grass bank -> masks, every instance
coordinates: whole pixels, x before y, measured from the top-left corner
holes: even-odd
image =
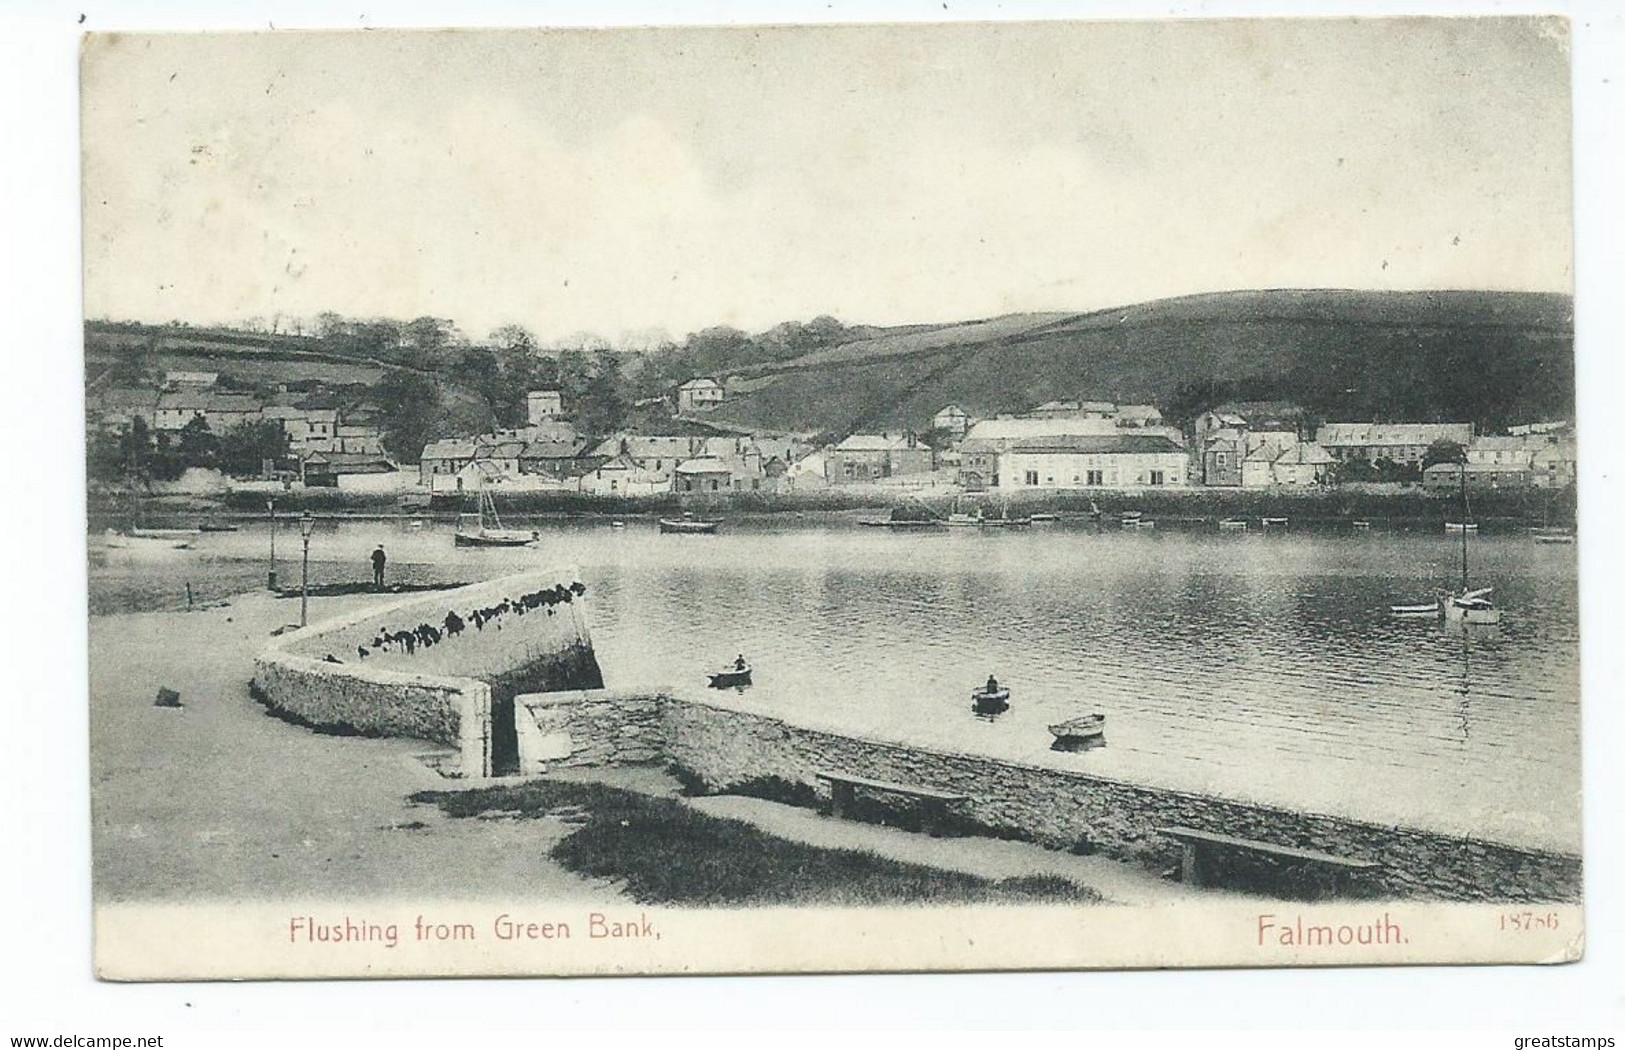
[[[619,881],[630,896],[641,903],[696,906],[817,904],[852,905],[951,903],[1075,903],[1101,900],[1095,891],[1055,876],[990,880],[967,874],[899,862],[860,850],[820,848],[776,837],[743,822],[704,815],[678,801],[593,783],[535,781],[524,784],[454,792],[426,791],[410,796],[413,802],[433,804],[454,818],[499,813],[525,819],[551,816],[579,825],[555,845],[550,856],[571,873]]]

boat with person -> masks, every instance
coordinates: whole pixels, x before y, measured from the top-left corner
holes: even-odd
[[[973,691],[971,695],[973,710],[979,714],[994,714],[1001,713],[1009,708],[1010,690],[1000,685],[995,676],[990,675],[986,683],[981,687]]]
[[[1104,742],[1104,736],[1106,720],[1105,715],[1100,713],[1092,713],[1054,724],[1048,725],[1048,729],[1054,738],[1052,750],[1077,750],[1095,744]]]
[[[503,527],[496,510],[494,500],[488,490],[482,486],[479,491],[479,512],[460,514],[458,525],[454,534],[454,545],[458,547],[503,548],[528,547],[539,541],[541,535],[535,530],[512,529]]]
[[[720,521],[698,519],[690,512],[684,511],[680,518],[673,519],[661,518],[658,522],[660,532],[666,534],[708,534],[717,533]]]
[[[710,688],[739,688],[752,684],[752,668],[741,654],[732,663],[720,670],[707,673]]]

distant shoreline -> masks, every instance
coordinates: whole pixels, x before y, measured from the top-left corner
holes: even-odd
[[[1012,497],[1002,492],[960,493],[948,488],[919,491],[884,491],[871,487],[836,487],[810,492],[616,497],[540,491],[506,493],[498,498],[505,519],[581,519],[671,516],[681,512],[738,517],[816,515],[832,519],[885,518],[895,509],[909,516],[947,516],[957,500],[996,515],[1006,507],[1014,518],[1038,512],[1087,518],[1095,507],[1108,522],[1124,511],[1139,511],[1147,517],[1194,524],[1236,518],[1279,517],[1326,524],[1348,524],[1359,521],[1417,524],[1461,519],[1460,502],[1453,493],[1430,493],[1415,487],[1386,491],[1367,489],[1228,489],[1208,488],[1023,492]],[[403,506],[397,494],[345,492],[334,488],[283,492],[276,497],[278,520],[306,512],[334,519],[455,521],[464,508],[456,498]],[[1570,527],[1577,521],[1574,489],[1529,489],[1478,492],[1471,495],[1472,518],[1479,522]],[[218,496],[138,496],[136,503],[151,525],[221,521],[244,524],[267,520],[262,492],[238,492]],[[91,494],[87,506],[91,531],[115,527],[130,512],[128,496]]]

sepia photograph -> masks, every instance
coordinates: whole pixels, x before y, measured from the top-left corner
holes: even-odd
[[[1388,17],[606,28],[86,33],[80,54],[89,760],[96,975],[112,981],[479,975],[634,975],[1575,962],[1584,955],[1579,575],[1570,24],[1564,17]]]

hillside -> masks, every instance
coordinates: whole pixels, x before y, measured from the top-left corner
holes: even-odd
[[[1527,419],[1571,416],[1573,408],[1572,304],[1562,295],[1462,291],[1401,293],[1333,290],[1273,290],[1187,296],[1088,313],[1014,315],[867,339],[747,371],[740,396],[711,413],[721,422],[837,433],[886,426],[925,427],[936,410],[953,402],[980,416],[1025,409],[1048,400],[1097,397],[1151,402],[1176,416],[1203,399],[1202,385],[1222,398],[1293,399],[1326,419],[1466,419],[1491,429]]]

